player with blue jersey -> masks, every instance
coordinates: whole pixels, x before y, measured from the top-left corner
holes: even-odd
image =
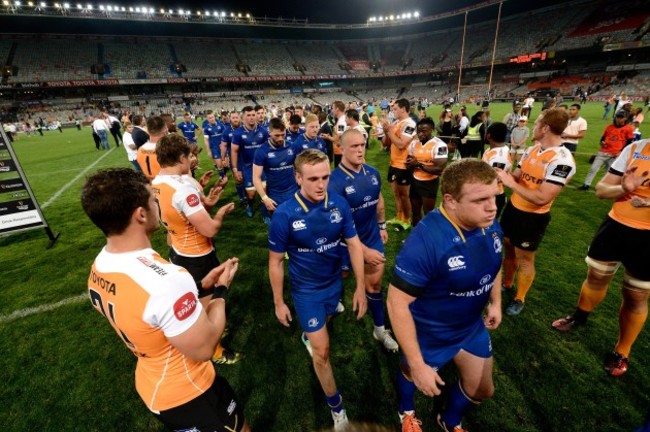
[[[257,192],[260,196],[263,204],[269,212],[274,212],[278,205],[290,199],[297,190],[293,166],[297,152],[285,142],[285,124],[279,119],[275,118],[270,121],[269,130],[269,141],[256,151],[253,166],[253,182]],[[265,217],[264,222],[269,226],[271,222],[269,217]],[[265,184],[263,180],[264,175],[267,179]]]
[[[211,111],[209,111],[206,119],[203,124],[203,130],[205,143],[210,155],[213,160],[215,168],[222,179],[225,175],[225,172],[223,168],[221,146],[223,133],[225,129],[225,125],[215,118],[215,114]]]
[[[302,119],[299,115],[293,114],[289,118],[289,124],[286,131],[286,141],[291,145],[302,135],[306,132],[301,126]]]
[[[307,149],[315,149],[327,153],[327,146],[323,138],[319,137],[320,123],[317,116],[313,114],[308,114],[305,120],[305,132],[293,141],[293,146],[296,152],[299,153]]]
[[[382,343],[387,350],[396,352],[399,347],[389,331],[385,327],[383,295],[381,285],[385,264],[384,245],[388,239],[386,228],[384,200],[381,191],[381,175],[374,167],[364,164],[366,144],[365,136],[357,129],[350,129],[341,135],[340,142],[342,153],[342,161],[332,173],[328,190],[332,194],[337,194],[344,197],[350,206],[357,231],[363,245],[365,284],[367,301],[374,323],[373,337]],[[341,247],[343,268],[349,270],[349,255],[346,247]]]
[[[264,107],[260,105],[256,105],[254,108],[256,114],[256,118],[258,126],[268,130],[270,125],[269,121],[266,116],[266,111]]]
[[[200,129],[198,125],[192,121],[190,113],[184,113],[184,121],[178,124],[177,128],[188,141],[195,144],[197,143],[196,137],[195,135],[196,131]]]
[[[246,213],[248,217],[253,217],[254,213],[253,205],[256,192],[253,182],[253,162],[255,153],[268,139],[268,132],[264,129],[258,127],[254,108],[250,106],[245,106],[242,111],[242,121],[243,125],[236,129],[233,134],[231,144],[231,152],[233,175],[237,182],[242,183],[245,189],[247,202]],[[265,207],[261,206],[263,217],[269,217]]]
[[[446,431],[462,432],[461,419],[470,408],[493,395],[494,389],[492,374],[493,363],[491,342],[487,330],[497,328],[501,321],[501,281],[499,272],[502,259],[502,231],[496,219],[496,196],[499,192],[496,171],[486,163],[476,159],[465,159],[449,164],[441,176],[442,206],[426,215],[409,236],[396,258],[393,277],[389,288],[387,306],[393,329],[404,355],[398,379],[400,398],[399,412],[403,431],[421,431],[421,423],[415,416],[414,394],[417,388],[430,398],[441,393],[439,386],[445,385],[437,371],[451,360],[458,366],[459,382],[451,388],[446,409],[438,418],[439,426]]]
[[[327,156],[322,152],[310,149],[297,156],[294,164],[295,178],[300,188],[291,199],[280,205],[274,214],[269,232],[269,276],[272,289],[276,316],[283,325],[289,327],[293,317],[283,297],[284,269],[284,254],[289,254],[289,276],[293,301],[300,325],[304,332],[302,338],[312,357],[314,369],[324,392],[334,420],[335,430],[345,430],[348,424],[342,398],[337,388],[329,358],[329,337],[326,323],[329,317],[335,314],[342,291],[339,245],[343,239],[348,245],[356,280],[356,288],[353,298],[353,310],[358,311],[356,319],[361,319],[366,311],[362,245],[356,232],[349,205],[340,195],[326,193],[330,174],[330,165]]]

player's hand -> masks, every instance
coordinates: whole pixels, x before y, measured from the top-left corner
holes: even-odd
[[[416,368],[411,368],[410,374],[416,387],[425,395],[431,397],[436,396],[441,394],[440,386],[444,386],[445,383],[434,369],[430,366],[424,363],[422,365]]]
[[[374,266],[380,265],[385,262],[385,256],[379,251],[375,249],[369,248],[365,248],[363,252],[364,263]]]
[[[353,312],[357,312],[357,319],[360,320],[365,314],[367,310],[367,300],[364,286],[356,289],[353,298]]]
[[[221,196],[223,192],[223,188],[216,184],[210,189],[209,193],[205,196],[203,200],[205,205],[209,207],[212,207],[217,204],[217,203]]]
[[[208,171],[201,176],[199,180],[199,184],[203,187],[207,186],[211,178],[214,173],[215,172],[211,170],[209,171]]]
[[[504,185],[508,187],[509,188],[513,188],[513,186],[517,184],[517,182],[512,174],[506,171],[496,168],[498,178],[502,183]]]
[[[289,327],[292,320],[291,312],[285,303],[280,304],[282,305],[275,305],[275,311],[276,317],[283,326]]]
[[[630,203],[633,207],[637,208],[650,206],[650,199],[647,199],[647,200],[637,196],[635,196],[631,198]]]
[[[229,288],[231,283],[238,269],[239,260],[236,256],[227,260],[219,266],[223,267],[223,271],[219,277],[216,285],[224,285]]]
[[[223,206],[218,210],[216,216],[215,214],[215,218],[220,217],[218,218],[222,218],[226,215],[232,212],[235,208],[235,204],[232,202]]]
[[[235,172],[233,172],[233,175],[235,179],[238,183],[241,183],[243,180],[243,176],[241,172],[239,171]]]
[[[502,320],[502,315],[501,304],[495,304],[489,303],[486,309],[486,313],[484,317],[484,323],[487,329],[491,330],[495,330],[500,324]]]
[[[264,204],[267,210],[272,212],[276,210],[277,206],[277,204],[274,200],[269,197],[267,199],[263,200],[263,204]]]
[[[380,229],[379,232],[382,243],[382,244],[386,244],[389,238],[387,230],[383,229]]]
[[[645,171],[639,175],[637,173],[638,167],[634,166],[626,170],[621,180],[621,185],[623,189],[626,193],[632,192],[642,185],[648,175],[648,171]]]
[[[230,159],[227,157],[222,159],[222,163],[223,167],[230,167]]]

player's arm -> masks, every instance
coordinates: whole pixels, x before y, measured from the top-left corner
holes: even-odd
[[[353,237],[345,239],[349,251],[350,259],[356,282],[356,287],[353,299],[353,311],[357,311],[357,319],[361,319],[365,315],[367,307],[367,302],[365,290],[364,261],[363,246],[357,235]]]
[[[596,196],[601,199],[617,200],[622,197],[632,192],[642,185],[644,181],[647,181],[648,171],[638,173],[637,167],[627,168],[622,175],[610,171],[604,176],[596,186]]]
[[[277,203],[268,196],[264,187],[262,179],[263,170],[263,166],[253,164],[253,183],[255,188],[257,192],[261,198],[263,205],[270,211],[275,211]]]
[[[502,283],[501,272],[499,271],[496,275],[495,280],[490,295],[490,299],[485,311],[484,322],[487,329],[494,330],[500,325],[502,319],[501,298],[501,291]]]
[[[209,136],[204,134],[203,136],[204,138],[204,145],[208,156],[211,160],[213,158],[212,155],[209,143]]]
[[[400,150],[402,150],[408,146],[413,139],[415,135],[408,135],[404,133],[400,138],[395,134],[396,127],[392,126],[385,130],[386,135],[389,137],[392,144],[396,146]]]
[[[239,145],[232,141],[231,146],[231,169],[236,180],[238,181],[242,181],[243,177],[242,173],[238,171],[239,149]]]
[[[283,292],[284,272],[284,254],[269,250],[269,277],[272,290],[276,317],[280,323],[289,328],[292,319],[291,313],[284,300]]]
[[[377,206],[377,217],[379,228],[380,237],[383,244],[386,244],[388,240],[388,235],[386,227],[385,204],[384,198],[382,193],[380,192],[379,196],[379,200]]]
[[[222,140],[220,144],[220,148],[222,157],[223,163],[225,167],[229,166],[229,163],[227,151],[227,142]]]
[[[425,363],[417,340],[415,324],[409,306],[417,298],[396,287],[391,283],[388,289],[387,304],[387,308],[393,331],[410,368],[411,377],[416,385],[425,395],[430,396],[438,395],[442,392],[438,387],[445,384],[435,370]]]
[[[196,322],[187,330],[179,335],[167,338],[171,344],[187,357],[195,361],[206,361],[211,359],[222,336],[226,323],[225,298],[218,295],[224,295],[236,273],[238,265],[238,258],[228,260],[210,272],[201,281],[203,288],[207,289],[215,286],[224,288],[218,289],[206,309],[201,312]]]
[[[234,203],[229,203],[218,210],[214,217],[210,217],[209,213],[205,209],[195,213],[187,217],[190,223],[204,236],[210,238],[215,236],[221,228],[223,224],[223,220],[226,215],[234,210]]]
[[[535,190],[529,189],[522,184],[518,183],[515,176],[503,170],[498,170],[497,173],[499,178],[503,183],[506,186],[534,205],[541,206],[545,205],[554,200],[559,194],[565,185],[561,185],[555,182],[545,181],[541,184],[539,188]]]

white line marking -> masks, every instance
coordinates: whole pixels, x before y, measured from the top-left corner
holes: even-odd
[[[9,314],[4,315],[0,315],[0,324],[4,324],[32,315],[43,313],[49,311],[71,304],[79,303],[89,298],[87,292],[79,295],[70,297],[55,303],[46,304],[40,306],[27,308],[15,311]]]
[[[111,149],[105,153],[94,162],[88,166],[75,177],[67,183],[60,189],[47,201],[41,205],[41,210],[47,207],[55,201],[71,186],[96,165],[105,157],[112,152],[114,148],[112,146]]]

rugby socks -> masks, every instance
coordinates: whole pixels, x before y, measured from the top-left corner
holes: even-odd
[[[236,186],[236,191],[239,197],[240,201],[242,201],[246,199],[245,193],[245,189],[243,185],[244,184],[240,184],[236,183],[235,188]]]
[[[379,293],[365,293],[368,301],[368,309],[370,310],[375,327],[384,327],[384,320],[383,299],[383,295],[380,291]]]
[[[214,167],[220,178],[223,178],[225,176],[225,172],[223,168],[217,168],[219,167],[215,164],[214,163]]]
[[[598,288],[591,286],[588,282],[587,278],[582,285],[581,291],[578,303],[578,308],[583,311],[587,313],[591,312],[595,308],[600,304],[605,297],[607,293],[607,287],[603,288]]]
[[[405,372],[401,369],[406,367],[402,365],[398,371],[397,378],[397,383],[399,391],[399,412],[403,413],[407,411],[414,411],[415,409],[414,397],[417,389],[415,385],[411,379],[405,375]]]
[[[327,403],[331,410],[332,411],[336,413],[340,413],[343,409],[343,404],[342,397],[339,392],[338,389],[335,394],[331,397],[326,395],[326,397]]]
[[[521,268],[518,273],[517,284],[517,293],[514,300],[520,300],[524,302],[527,293],[531,287],[533,283],[535,276],[535,270],[529,271],[524,271],[523,272]]]
[[[444,412],[440,417],[448,428],[453,428],[459,424],[460,426],[463,415],[469,410],[481,402],[474,400],[468,396],[466,394],[462,388],[460,382],[457,382],[452,389],[449,396],[446,410]]]
[[[634,312],[622,306],[619,315],[619,337],[615,349],[616,352],[626,357],[629,357],[632,346],[637,338],[642,329],[647,318],[648,313],[647,309],[640,313]]]
[[[254,199],[246,198],[247,205],[251,208],[254,208],[254,201],[255,203]]]

